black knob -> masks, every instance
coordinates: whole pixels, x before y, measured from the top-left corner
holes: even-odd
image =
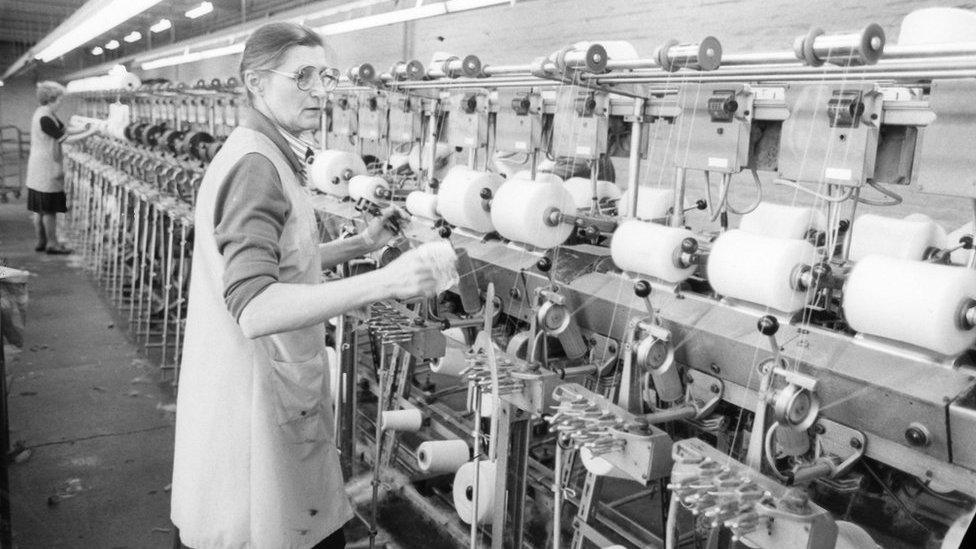
[[[707,207],[707,202],[703,199],[698,199],[695,203],[695,205],[696,209],[701,210],[705,210]]]
[[[443,225],[438,228],[438,234],[443,238],[448,238],[451,236],[452,232],[451,228],[447,225]]]
[[[548,257],[543,257],[537,262],[536,266],[541,272],[547,273],[551,270],[552,266],[552,260]]]
[[[914,425],[905,430],[905,438],[908,443],[913,446],[920,447],[928,445],[929,439],[927,434],[924,429]]]
[[[726,113],[731,114],[735,113],[739,109],[739,105],[737,101],[730,99],[723,104],[723,109]]]
[[[480,198],[484,200],[491,200],[493,196],[492,190],[489,188],[482,188],[480,191]]]
[[[681,244],[681,248],[682,252],[687,254],[691,254],[695,253],[698,249],[698,242],[695,238],[689,237],[682,240]]]
[[[757,327],[761,334],[768,336],[772,336],[776,334],[779,328],[779,323],[777,319],[770,315],[765,315],[758,320]]]
[[[637,297],[642,298],[647,298],[651,293],[652,289],[650,283],[645,280],[638,280],[634,285],[634,292]]]
[[[841,220],[838,224],[839,231],[843,232],[848,230],[850,226],[850,221],[848,220]]]
[[[959,243],[961,244],[963,249],[969,250],[973,248],[973,235],[965,235],[959,239]]]

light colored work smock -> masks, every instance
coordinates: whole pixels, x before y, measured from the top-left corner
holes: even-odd
[[[281,150],[266,135],[246,127],[237,127],[208,168],[198,194],[195,216],[195,235],[186,332],[177,405],[175,450],[171,516],[184,544],[195,549],[228,548],[309,548],[330,535],[353,516],[345,492],[334,438],[324,324],[252,340],[245,337],[223,300],[223,261],[214,239],[214,210],[216,197],[229,171],[245,154],[259,152],[275,165],[291,209],[280,238],[279,283],[320,283],[321,277],[316,221],[306,193]]]
[[[40,120],[46,116],[56,120],[56,117],[48,105],[42,105],[34,112],[31,123],[31,143],[25,182],[27,188],[46,193],[64,192],[64,174],[63,169],[61,140],[52,137],[42,130]]]

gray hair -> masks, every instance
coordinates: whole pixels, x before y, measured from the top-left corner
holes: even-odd
[[[58,83],[53,81],[43,81],[36,84],[36,95],[38,102],[42,105],[47,105],[54,102],[66,92],[65,87]]]
[[[242,83],[246,86],[245,71],[250,70],[258,70],[275,69],[279,67],[282,59],[290,49],[297,46],[320,47],[325,48],[325,44],[321,36],[307,26],[286,22],[274,22],[262,26],[255,30],[247,40],[241,57],[239,71]],[[251,98],[251,93],[249,89],[246,94]]]

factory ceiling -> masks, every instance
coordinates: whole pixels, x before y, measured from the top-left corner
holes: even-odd
[[[210,0],[214,11],[194,19],[187,18],[184,12],[200,5],[200,0],[164,0],[153,7],[95,38],[84,45],[48,63],[31,62],[18,69],[18,74],[33,71],[45,77],[54,77],[108,62],[161,46],[211,33],[237,24],[271,17],[278,13],[311,4],[343,4],[342,0],[327,2],[308,0]],[[87,0],[0,0],[0,74],[2,74],[22,56],[47,36],[85,4]],[[163,19],[171,21],[171,28],[156,33],[150,32],[150,27]],[[124,42],[123,37],[137,30],[142,35],[141,39],[131,43]],[[104,45],[113,40],[120,42],[116,50],[107,50]],[[98,45],[104,52],[96,56],[91,51]]]

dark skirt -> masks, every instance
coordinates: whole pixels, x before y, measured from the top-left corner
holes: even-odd
[[[33,212],[45,214],[64,213],[67,211],[66,196],[64,192],[43,192],[28,188],[27,205],[27,209]]]

